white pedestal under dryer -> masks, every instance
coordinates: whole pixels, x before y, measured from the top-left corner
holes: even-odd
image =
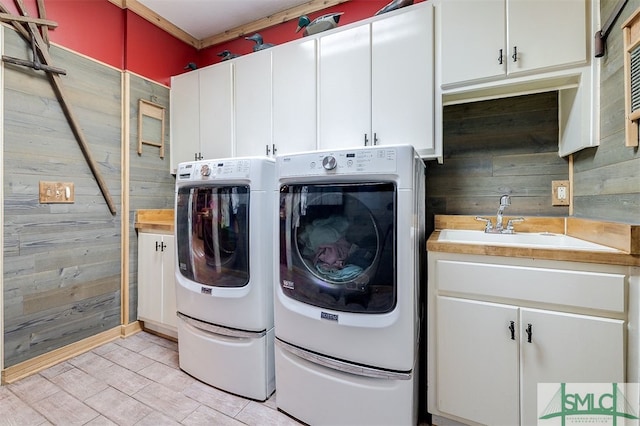
[[[412,146],[386,146],[313,152],[278,156],[275,161],[278,184],[274,197],[279,205],[274,224],[276,247],[280,259],[276,268],[275,306],[277,405],[279,409],[306,423],[316,425],[416,425],[418,409],[418,368],[420,325],[422,314],[420,291],[421,268],[425,250],[425,166]]]
[[[178,321],[179,364],[181,369],[202,381],[225,391],[264,402],[275,390],[274,349],[272,219],[275,161],[267,158],[230,158],[181,163],[178,168],[176,178],[175,226],[176,238],[176,298]]]

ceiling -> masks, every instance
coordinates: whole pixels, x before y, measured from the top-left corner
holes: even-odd
[[[220,34],[231,29],[253,22],[266,17],[309,2],[309,0],[178,0],[136,0],[141,4],[169,22],[198,40],[203,40]]]

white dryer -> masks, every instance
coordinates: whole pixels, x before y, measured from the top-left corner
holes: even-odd
[[[181,163],[176,173],[175,231],[176,235],[176,298],[178,321],[179,364],[181,369],[202,381],[229,392],[260,401],[266,400],[275,390],[274,349],[272,223],[273,198],[275,161],[267,158],[230,158]]]
[[[274,227],[279,264],[276,268],[275,304],[277,404],[279,409],[308,424],[379,424],[384,425],[417,424],[418,354],[421,316],[420,272],[425,250],[425,167],[412,146],[389,146],[303,153],[279,156],[276,160],[278,213]]]

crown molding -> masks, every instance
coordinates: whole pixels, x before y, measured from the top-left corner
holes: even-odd
[[[136,0],[107,0],[123,9],[128,9],[175,37],[199,50],[235,39],[291,20],[296,19],[302,15],[310,14],[351,0],[312,0],[305,3],[252,22],[239,26],[202,40],[198,40],[162,17]]]

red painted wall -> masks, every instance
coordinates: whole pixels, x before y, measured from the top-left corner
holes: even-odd
[[[198,53],[196,49],[162,30],[132,12],[127,11],[126,18],[126,28],[125,69],[166,85],[170,85],[170,77],[185,72],[184,68],[188,62],[197,62]]]
[[[47,19],[58,22],[58,27],[49,31],[51,41],[57,44],[120,69],[127,70],[165,85],[169,85],[171,76],[185,72],[185,66],[190,62],[195,62],[199,68],[219,62],[221,58],[216,55],[224,49],[241,54],[252,53],[253,42],[241,38],[199,51],[128,10],[124,10],[107,0],[45,0]],[[309,15],[312,20],[325,13],[344,12],[340,19],[340,26],[371,17],[391,0],[352,0],[348,2]],[[295,33],[297,19],[259,31],[266,43],[282,44],[302,37],[302,33]],[[36,0],[24,0],[29,16],[38,16]],[[13,2],[7,0],[3,3],[12,14],[19,14]],[[53,64],[63,68],[65,64]],[[414,0],[418,3],[426,0]]]
[[[49,30],[50,41],[123,70],[124,68],[124,56],[123,52],[125,35],[124,26],[124,10],[106,0],[44,0],[47,19],[57,22],[58,27]],[[38,17],[36,0],[25,0],[24,2],[30,16]],[[19,14],[13,2],[8,0],[1,2],[14,14]],[[64,68],[64,64],[56,64],[62,68]]]

